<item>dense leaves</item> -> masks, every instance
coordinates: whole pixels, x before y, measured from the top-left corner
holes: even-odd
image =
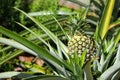
[[[1,0],[0,11],[1,16],[0,17],[0,71],[3,73],[0,73],[0,79],[5,79],[9,78],[10,79],[31,80],[35,79],[36,80],[57,80],[55,79],[64,80],[118,80],[119,78],[120,70],[119,72],[120,67],[118,66],[120,61],[120,35],[120,31],[119,24],[120,26],[120,21],[118,13],[120,12],[119,9],[120,0],[92,0],[86,3],[72,0],[64,1],[65,0],[60,0],[64,2],[64,6],[60,4],[58,0],[50,1],[52,0],[38,0],[34,1],[28,0],[22,1],[18,0],[14,1],[6,0]],[[75,34],[76,31],[82,33],[84,29],[85,35],[81,34]],[[36,63],[37,59],[42,59],[41,64]],[[95,54],[89,59],[87,58],[91,56],[88,54]],[[77,8],[73,7],[77,4]],[[14,72],[16,71],[23,71],[21,72]],[[29,55],[26,57],[23,55]],[[74,3],[74,5],[71,4]],[[28,56],[33,56],[31,57]]]

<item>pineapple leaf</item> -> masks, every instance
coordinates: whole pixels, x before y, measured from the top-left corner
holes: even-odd
[[[85,74],[84,72],[86,79],[87,80],[93,80],[93,78],[91,70],[91,60],[87,62],[84,68]]]
[[[21,44],[15,41],[8,39],[4,38],[0,38],[0,43],[2,43],[12,46],[16,48],[21,49],[35,56],[37,56],[39,55],[35,53],[35,52]]]
[[[116,64],[115,64],[109,68],[103,73],[102,74],[100,77],[100,80],[111,80],[112,77],[120,68],[119,64],[120,66],[120,62]]]
[[[114,6],[115,0],[107,0],[107,3],[104,9],[102,17],[99,24],[99,31],[98,36],[99,34],[102,40],[105,36],[109,28],[109,26],[112,14]]]
[[[15,77],[20,78],[24,78],[32,76],[32,74],[25,73],[23,72],[24,73],[20,72],[15,72],[11,71],[13,72],[6,72],[0,73],[0,79],[5,78],[10,78]]]
[[[58,76],[46,75],[41,75],[37,76],[34,76],[22,79],[23,80],[68,80],[68,79]]]
[[[67,38],[67,39],[71,39],[70,38],[65,31],[58,21],[55,17],[53,17],[54,19],[57,23],[61,29],[63,33],[64,33]]]
[[[117,53],[116,58],[116,60],[114,64],[118,64],[116,63],[120,62],[120,44],[119,44]]]
[[[85,64],[86,56],[87,51],[85,50],[84,50],[81,55],[80,60],[80,64],[82,68],[84,64]]]
[[[120,40],[120,30],[119,28],[117,35],[115,37],[115,47],[117,44]]]
[[[60,65],[64,62],[62,62],[60,61],[52,55],[49,54],[49,52],[35,44],[28,40],[22,37],[15,33],[14,33],[11,31],[1,26],[0,27],[0,33],[4,34],[12,38],[20,43],[24,45],[38,54],[39,54],[40,57],[45,59],[49,61],[50,60],[54,61]]]
[[[15,7],[14,8],[19,11],[25,15],[35,23],[37,23],[35,24],[39,26],[38,27],[42,29],[56,44],[57,41],[57,37],[49,30],[42,24],[32,17],[28,15],[28,14],[21,10]],[[63,52],[66,53],[68,52],[68,50],[66,46],[60,41],[60,45]],[[66,56],[68,59],[67,55]]]
[[[45,42],[46,41],[42,39],[41,36],[38,35],[30,29],[18,22],[16,22],[17,24],[24,28],[31,33],[37,38],[41,41],[46,45],[48,46],[49,45]]]
[[[120,26],[120,18],[117,18],[119,19],[114,22],[110,24],[109,29],[109,30],[113,28],[118,26],[119,24]]]
[[[120,71],[117,71],[113,76],[111,80],[119,80],[120,75],[119,77],[120,74]]]

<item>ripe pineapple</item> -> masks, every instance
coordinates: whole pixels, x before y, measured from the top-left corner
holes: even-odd
[[[68,46],[69,52],[67,52],[71,55],[74,55],[72,54],[77,53],[80,58],[82,52],[85,50],[87,51],[86,56],[86,60],[85,61],[91,60],[89,59],[94,55],[95,49],[93,41],[90,37],[91,36],[86,35],[83,33],[76,32],[72,38],[68,41]]]

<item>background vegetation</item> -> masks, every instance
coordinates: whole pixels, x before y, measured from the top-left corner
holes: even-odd
[[[120,78],[120,39],[120,14],[119,16],[120,10],[120,0],[90,0],[89,2],[85,3],[81,0],[80,1],[76,0],[68,0],[61,2],[59,2],[63,0],[24,0],[0,0],[0,79],[7,80],[7,79],[16,80],[54,80],[110,80],[119,80]],[[78,57],[78,53],[75,52],[72,56],[69,54],[68,43],[73,37],[77,32],[84,34],[89,35],[94,43],[95,51],[94,56],[90,60],[86,62],[86,56],[88,53],[84,50]]]

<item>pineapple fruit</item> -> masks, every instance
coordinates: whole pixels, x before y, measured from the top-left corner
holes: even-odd
[[[82,52],[86,50],[86,60],[84,61],[87,61],[91,59],[92,56],[93,58],[95,50],[94,43],[90,36],[88,35],[83,34],[85,33],[75,32],[74,36],[72,37],[71,38],[68,42],[68,48],[69,52],[68,52],[72,57],[74,53],[77,53],[79,57],[81,56]]]

